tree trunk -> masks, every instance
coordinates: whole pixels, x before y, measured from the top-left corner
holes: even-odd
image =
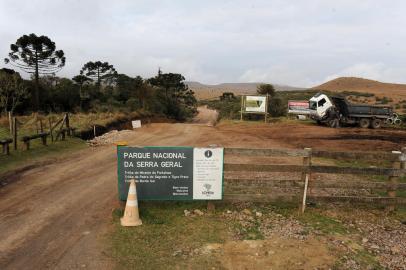
[[[80,109],[81,113],[83,109],[82,106],[83,105],[82,102],[83,104],[82,99],[83,98],[82,91],[82,84],[80,84],[79,92],[80,100]]]
[[[35,63],[35,85],[34,102],[34,112],[38,112],[39,108],[39,74],[38,59],[38,55],[36,51],[35,56],[36,56]]]
[[[101,91],[101,87],[100,74],[100,70],[98,67],[97,72],[97,81],[99,93]]]

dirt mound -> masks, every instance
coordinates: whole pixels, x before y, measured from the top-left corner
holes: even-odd
[[[394,100],[406,100],[406,84],[383,83],[378,81],[361,78],[353,77],[340,77],[322,84],[318,86],[313,87],[312,89],[320,90],[324,90],[336,92],[348,91],[361,92],[373,93],[377,96],[381,97],[385,96],[393,99]]]

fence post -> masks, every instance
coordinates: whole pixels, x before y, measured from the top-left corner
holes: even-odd
[[[306,154],[303,158],[303,168],[308,170],[302,172],[301,180],[304,182],[304,187],[302,201],[301,208],[300,206],[301,213],[304,213],[306,206],[306,201],[308,189],[308,184],[310,180],[311,176],[311,172],[310,171],[311,167],[311,163],[312,149],[310,148],[304,148]]]
[[[15,117],[13,117],[13,122],[12,126],[13,134],[13,140],[14,150],[17,150],[17,139],[18,131],[17,118]]]
[[[66,119],[65,123],[66,123],[67,132],[68,136],[71,136],[71,133],[69,119],[69,115],[70,114],[66,113]]]
[[[12,115],[10,110],[8,113],[9,124],[10,132],[10,136],[13,136],[13,128]]]
[[[397,186],[398,186],[399,178],[398,176],[391,175],[388,177],[387,188],[387,193],[388,197],[392,198],[396,198]],[[392,164],[392,168],[394,169],[398,169],[397,162],[401,161],[399,162],[402,164],[401,160],[402,156],[402,152],[398,151],[392,151],[392,154],[396,157]],[[394,211],[396,207],[396,202],[392,202],[394,203],[390,203],[386,206],[386,210],[390,212]]]
[[[52,143],[54,141],[53,132],[52,122],[51,118],[48,118],[49,126],[50,134]]]
[[[406,147],[403,147],[401,152],[402,152],[401,156],[399,157],[400,163],[400,169],[406,170]]]
[[[59,135],[60,137],[63,130],[63,127],[66,120],[66,114],[65,114],[62,120],[58,121],[56,125],[55,124],[55,128],[61,121],[61,125],[59,130],[56,136],[56,140],[57,142]],[[64,140],[64,135],[63,138]]]
[[[9,143],[5,142],[7,143],[3,144],[3,152],[4,154],[9,155],[10,154]]]

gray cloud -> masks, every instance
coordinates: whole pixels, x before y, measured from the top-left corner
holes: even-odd
[[[34,33],[47,35],[56,42],[58,48],[63,49],[67,56],[67,65],[58,75],[71,77],[79,72],[82,65],[89,60],[103,60],[114,64],[119,72],[131,75],[153,76],[160,66],[164,71],[179,72],[185,75],[186,79],[210,83],[241,81],[263,81],[300,86],[311,86],[336,76],[360,76],[387,81],[406,83],[405,71],[406,49],[404,45],[406,33],[402,28],[406,21],[402,13],[406,7],[403,1],[349,1],[345,0],[339,1],[312,0],[306,1],[115,1],[17,1],[1,0],[0,5],[0,57],[7,56],[10,44],[23,34]]]

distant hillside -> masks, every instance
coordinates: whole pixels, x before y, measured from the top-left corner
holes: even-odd
[[[336,79],[335,79],[314,87],[312,89],[320,90],[324,90],[336,92],[348,91],[372,93],[379,97],[387,97],[392,99],[396,101],[406,100],[406,84],[383,83],[378,81],[360,78],[352,77],[341,77]]]
[[[247,94],[252,94],[256,93],[257,86],[263,83],[225,83],[214,85],[208,85],[197,82],[186,82],[190,89],[194,91],[198,99],[206,99],[215,98],[221,96],[225,92],[232,92],[236,95]],[[305,88],[301,88],[281,85],[273,85],[277,91],[286,91],[305,90]]]

